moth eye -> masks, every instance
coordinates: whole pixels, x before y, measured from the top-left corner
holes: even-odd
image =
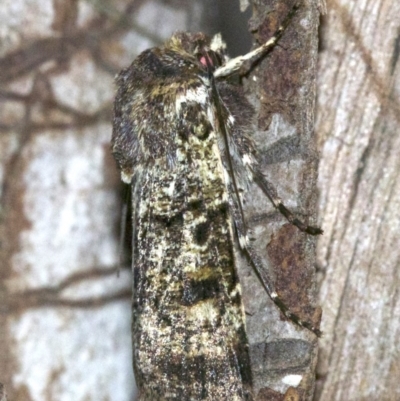
[[[218,67],[222,65],[222,61],[220,55],[212,50],[208,50],[198,54],[198,59],[202,66],[206,68],[211,68],[209,69],[214,70]]]
[[[207,62],[207,55],[205,56],[200,56],[199,59],[200,63],[205,67],[207,67],[208,63]]]

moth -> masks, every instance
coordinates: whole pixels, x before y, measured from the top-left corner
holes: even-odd
[[[262,54],[275,43],[284,27],[273,38],[253,52],[229,61],[226,55],[226,47],[219,34],[211,39],[204,34],[176,33],[164,45],[144,51],[117,78],[118,89],[114,107],[112,150],[124,182],[131,185],[133,232],[133,284],[132,325],[135,374],[141,401],[204,400],[232,401],[253,400],[251,372],[240,284],[236,273],[233,251],[236,240],[257,270],[269,295],[288,317],[319,335],[318,329],[292,315],[273,289],[273,285],[249,241],[242,209],[243,195],[251,182],[255,181],[289,221],[310,234],[321,234],[320,228],[305,225],[286,208],[260,170],[257,152],[251,136],[254,129],[254,111],[239,87],[229,83],[225,78],[242,68],[244,64]]]

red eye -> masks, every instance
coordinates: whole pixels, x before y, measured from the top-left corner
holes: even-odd
[[[208,54],[201,56],[199,60],[201,64],[205,67],[212,66],[213,64],[212,60],[211,59]]]

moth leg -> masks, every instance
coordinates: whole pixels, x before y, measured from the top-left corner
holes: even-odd
[[[313,332],[316,336],[320,337],[322,333],[319,329],[309,322],[304,321],[297,315],[291,312],[282,299],[278,295],[275,289],[274,282],[262,260],[253,247],[250,242],[247,235],[247,230],[240,211],[239,206],[240,199],[234,199],[231,196],[230,201],[230,205],[240,246],[244,250],[264,288],[271,299],[275,304],[287,318],[299,326],[303,327]]]
[[[299,219],[283,204],[282,199],[278,196],[276,188],[272,185],[260,171],[254,171],[254,179],[255,181],[271,201],[275,208],[292,224],[297,227],[302,231],[312,235],[319,235],[323,233],[323,231],[321,228],[314,226],[309,226]]]
[[[296,2],[291,10],[290,10],[281,24],[270,39],[262,45],[250,52],[242,56],[239,56],[230,60],[222,66],[216,69],[213,75],[217,78],[226,77],[238,72],[243,76],[247,73],[253,63],[264,55],[272,48],[273,48],[281,37],[286,28],[295,14],[299,6]]]

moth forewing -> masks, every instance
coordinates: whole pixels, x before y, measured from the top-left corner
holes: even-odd
[[[252,181],[258,183],[274,204],[294,224],[306,232],[309,227],[293,218],[260,172],[257,150],[251,137],[254,112],[240,88],[226,82],[221,77],[240,68],[241,60],[224,67],[225,49],[219,37],[212,41],[202,34],[177,33],[163,46],[145,51],[117,78],[118,90],[115,100],[112,147],[123,181],[132,181],[133,239],[133,341],[135,373],[141,401],[174,400],[253,400],[252,378],[241,291],[235,266],[234,250],[236,240],[254,267],[265,289],[286,316],[318,334],[318,329],[303,322],[289,311],[277,295],[267,269],[249,241],[242,205],[243,196]],[[244,60],[250,59],[268,49],[274,40]]]
[[[114,114],[113,151],[124,178],[134,176],[133,195],[134,224],[133,253],[133,340],[135,373],[141,400],[252,400],[252,380],[240,286],[236,274],[233,254],[234,238],[229,202],[229,178],[219,146],[221,123],[218,119],[208,70],[190,52],[209,41],[202,35],[181,34],[176,35],[163,47],[149,50],[141,54],[128,69],[120,74]]]

